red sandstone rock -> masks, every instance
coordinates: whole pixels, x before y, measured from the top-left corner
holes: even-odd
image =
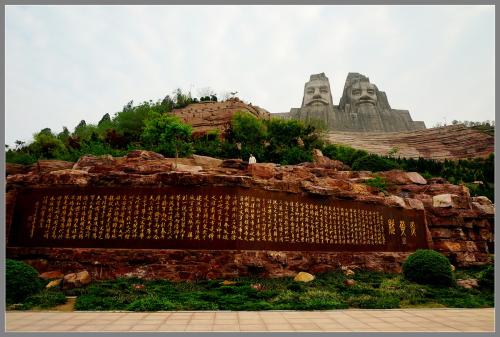
[[[176,165],[175,166],[175,171],[182,172],[187,172],[194,173],[202,171],[204,169],[200,166],[186,165],[182,164],[178,164]]]
[[[423,202],[420,200],[412,198],[405,198],[405,200],[409,208],[420,210],[425,210],[425,208]]]
[[[478,287],[478,283],[477,279],[470,278],[468,279],[457,279],[456,283],[457,285],[466,289],[470,289]]]
[[[64,276],[63,281],[63,289],[67,289],[78,288],[88,284],[91,282],[91,277],[88,271],[85,270],[80,272],[75,273],[71,273]]]
[[[63,170],[53,171],[43,175],[40,178],[40,183],[48,185],[70,185],[83,186],[88,184],[91,178],[88,172],[80,170],[70,169]]]
[[[457,242],[444,240],[442,241],[434,241],[434,245],[435,249],[444,251],[449,252],[457,252],[464,251],[460,242]]]
[[[60,287],[60,286],[62,282],[62,278],[57,278],[59,279],[55,279],[49,282],[46,286],[47,290],[48,289],[56,287]]]
[[[450,194],[439,194],[441,195],[437,195],[433,196],[433,207],[453,207],[454,205],[452,201],[452,195]]]
[[[47,173],[54,171],[71,169],[75,163],[66,161],[58,160],[39,160],[39,161],[31,166],[31,170],[36,173],[38,174],[42,174]]]
[[[406,204],[403,198],[393,195],[391,195],[385,199],[385,204],[391,207],[398,207],[407,208]]]
[[[313,162],[315,166],[320,167],[338,170],[345,170],[350,168],[340,161],[336,160],[333,160],[327,157],[322,154],[321,150],[317,149],[313,149]]]
[[[474,201],[471,203],[474,209],[475,210],[479,212],[479,214],[484,215],[494,215],[495,213],[494,205],[490,203],[490,204],[481,203],[479,202]]]
[[[420,184],[424,185],[428,183],[419,173],[415,172],[407,172],[399,170],[392,170],[390,171],[380,172],[379,175],[385,178],[389,183],[398,184]]]
[[[407,172],[406,174],[409,180],[413,183],[417,184],[426,185],[427,183],[427,182],[419,173],[415,172]]]
[[[345,279],[343,283],[344,283],[345,286],[350,287],[354,286],[356,283],[356,281],[352,279]]]
[[[74,164],[73,169],[76,170],[81,170],[86,171],[90,173],[99,173],[113,171],[115,168],[117,163],[117,159],[116,159],[110,155],[104,155],[102,156],[83,156]]]
[[[20,164],[11,163],[7,163],[5,164],[6,176],[17,174],[24,174],[28,173],[29,169],[29,166],[24,165]]]
[[[255,164],[249,164],[247,169],[251,176],[255,178],[270,179],[274,177],[275,173],[275,169],[276,165],[272,163],[257,163]]]
[[[164,159],[164,156],[158,153],[150,151],[142,150],[132,150],[124,157],[129,158],[137,158],[143,160],[159,160]]]
[[[222,161],[221,167],[228,168],[230,168],[242,170],[246,169],[248,165],[248,162],[246,162],[240,159],[227,159]]]
[[[65,276],[64,275],[61,271],[47,271],[49,272],[45,272],[39,275],[40,278],[45,280],[54,279],[61,279]]]

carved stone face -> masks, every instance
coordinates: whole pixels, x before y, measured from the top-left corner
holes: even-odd
[[[356,81],[351,87],[348,91],[348,95],[350,102],[352,106],[371,105],[375,106],[377,103],[376,86],[366,81]]]
[[[303,106],[324,106],[332,104],[331,99],[330,89],[329,85],[328,80],[314,80],[306,83],[305,88],[304,95]]]

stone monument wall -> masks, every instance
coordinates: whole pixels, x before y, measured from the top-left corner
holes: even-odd
[[[428,182],[416,173],[390,171],[386,173],[390,185],[388,195],[382,195],[362,182],[374,176],[367,172],[345,171],[342,164],[317,155],[316,162],[298,166],[277,166],[273,164],[249,164],[236,160],[219,161],[205,156],[188,159],[199,165],[180,165],[173,170],[172,160],[150,152],[134,151],[124,158],[100,157],[83,157],[76,163],[47,162],[27,169],[16,168],[19,173],[7,176],[7,257],[26,260],[40,270],[55,269],[70,272],[86,269],[97,279],[121,276],[135,276],[149,278],[165,277],[171,279],[223,278],[250,275],[274,277],[295,275],[298,271],[321,272],[344,266],[400,273],[402,263],[411,252],[418,248],[433,247],[449,256],[455,265],[464,266],[485,263],[493,250],[493,226],[494,208],[486,198],[471,198],[466,188],[437,181]]]

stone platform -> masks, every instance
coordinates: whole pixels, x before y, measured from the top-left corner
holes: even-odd
[[[298,311],[226,312],[222,311],[188,312],[155,312],[151,313],[115,312],[6,312],[6,332],[13,332],[114,332],[131,332],[135,331],[152,332],[171,332],[175,331],[196,332],[351,332],[494,332],[494,307],[483,309],[417,309],[359,310],[355,309],[328,311]]]

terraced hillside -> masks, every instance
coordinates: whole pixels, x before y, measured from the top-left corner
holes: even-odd
[[[494,137],[482,132],[468,128],[462,125],[453,125],[449,126],[415,131],[388,133],[368,133],[336,132],[328,133],[327,138],[332,143],[348,145],[352,147],[381,155],[388,155],[392,149],[397,148],[398,150],[395,155],[408,158],[415,158],[422,157],[428,159],[444,160],[445,159],[461,159],[477,157],[487,157],[490,153],[494,152]]]

